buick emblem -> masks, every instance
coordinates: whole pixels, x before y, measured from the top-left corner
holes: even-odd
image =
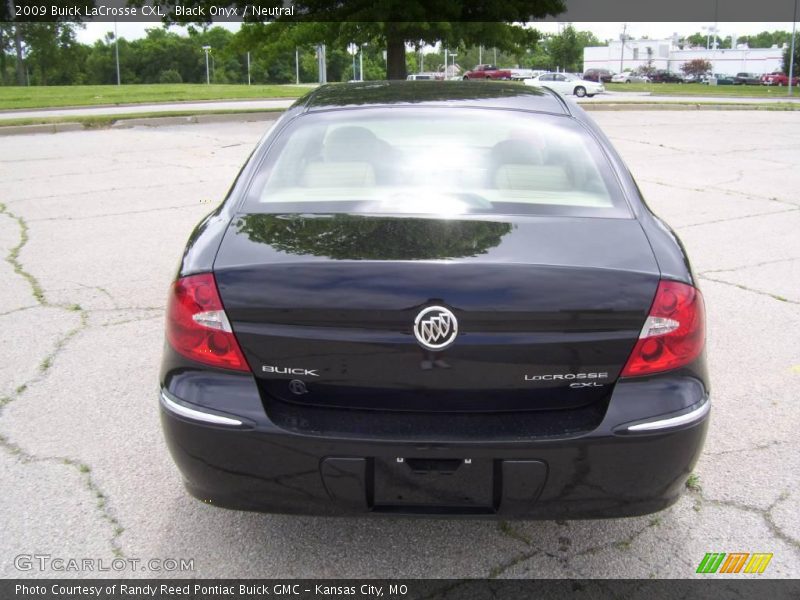
[[[454,341],[458,333],[458,321],[452,312],[446,308],[439,306],[432,306],[424,309],[418,314],[414,322],[414,333],[417,340],[422,347],[433,351],[440,351],[451,345]]]

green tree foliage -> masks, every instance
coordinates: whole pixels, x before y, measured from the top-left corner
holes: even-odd
[[[573,26],[569,25],[558,34],[548,38],[546,48],[552,63],[562,70],[570,72],[576,72],[581,70],[583,60],[583,49],[588,46],[600,45],[598,39],[589,32],[577,32]]]
[[[747,43],[750,48],[769,48],[776,44],[780,48],[784,43],[788,45],[791,41],[791,32],[785,31],[776,31],[771,32],[763,31],[755,35],[749,36],[742,36],[738,38],[737,43]]]
[[[565,11],[564,0],[463,0],[459,2],[430,2],[426,0],[342,0],[334,4],[327,0],[297,0],[293,3],[295,14],[277,18],[284,29],[274,29],[271,33],[284,34],[291,47],[324,43],[336,47],[345,47],[349,42],[373,44],[387,50],[386,69],[388,79],[405,79],[407,72],[406,44],[431,44],[441,41],[449,47],[474,46],[481,43],[510,51],[524,43],[532,46],[538,38],[537,31],[514,25]],[[156,0],[157,4],[171,8],[177,4],[209,7],[212,0]],[[250,0],[231,0],[229,6],[238,7],[241,15]]]

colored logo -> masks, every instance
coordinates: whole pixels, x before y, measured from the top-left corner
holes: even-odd
[[[696,572],[704,574],[714,574],[718,573],[731,574],[736,573],[761,574],[765,571],[773,556],[773,553],[706,553],[697,568]]]

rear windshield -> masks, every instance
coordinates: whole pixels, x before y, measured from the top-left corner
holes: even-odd
[[[483,214],[630,217],[613,171],[595,139],[578,123],[567,117],[499,110],[439,108],[427,109],[395,107],[341,110],[306,114],[296,119],[279,135],[252,181],[244,207],[245,212],[296,213],[417,214],[446,215]]]

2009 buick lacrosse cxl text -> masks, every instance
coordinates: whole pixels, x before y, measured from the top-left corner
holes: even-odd
[[[226,508],[293,513],[457,515],[539,518],[617,517],[658,511],[676,501],[701,450],[707,427],[710,403],[704,351],[704,304],[683,248],[674,233],[647,208],[633,178],[605,136],[580,108],[550,91],[511,83],[422,81],[329,85],[314,90],[291,107],[256,147],[223,203],[192,233],[169,297],[160,397],[162,422],[168,445],[191,495]]]

